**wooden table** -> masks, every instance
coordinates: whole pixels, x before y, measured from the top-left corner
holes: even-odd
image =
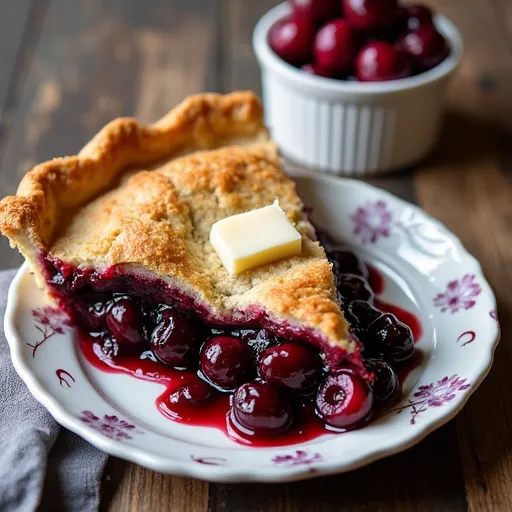
[[[103,508],[112,510],[235,511],[355,510],[359,511],[512,510],[512,360],[508,344],[512,329],[512,46],[512,3],[508,0],[433,0],[428,3],[453,19],[462,31],[467,46],[464,61],[450,88],[450,111],[438,151],[415,170],[371,181],[419,205],[457,233],[471,252],[482,262],[486,275],[497,293],[503,336],[491,374],[458,417],[409,451],[351,473],[292,484],[270,485],[216,485],[185,478],[166,476],[111,458],[104,479]],[[272,0],[4,0],[0,1],[0,195],[14,193],[20,177],[34,164],[58,155],[73,154],[113,116],[134,115],[145,121],[155,120],[187,95],[202,91],[259,90],[259,72],[251,47],[251,31],[257,19],[276,2]],[[20,258],[3,239],[0,245],[0,265],[5,268],[20,264]]]

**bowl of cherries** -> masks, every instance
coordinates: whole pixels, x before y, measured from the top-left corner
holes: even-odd
[[[253,46],[262,71],[262,84],[267,122],[284,155],[296,162],[337,174],[359,175],[374,174],[402,168],[419,161],[432,149],[439,135],[448,80],[459,63],[462,55],[462,41],[459,31],[451,21],[423,5],[400,5],[397,0],[289,0],[266,13],[257,24],[253,36]]]

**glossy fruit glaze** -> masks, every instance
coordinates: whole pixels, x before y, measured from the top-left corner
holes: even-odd
[[[374,335],[393,350],[376,350],[372,340],[367,349],[369,382],[355,366],[345,363],[335,370],[327,368],[321,352],[309,343],[298,342],[259,327],[209,326],[174,306],[153,303],[148,297],[148,288],[139,283],[119,290],[119,281],[94,281],[86,271],[70,271],[67,277],[60,272],[48,272],[52,285],[80,324],[79,345],[83,355],[90,364],[106,372],[127,373],[138,379],[160,382],[165,389],[156,400],[156,407],[167,418],[191,425],[218,428],[236,442],[253,446],[280,446],[305,442],[330,432],[338,432],[360,427],[400,396],[400,384],[421,361],[408,344],[421,338],[421,323],[412,313],[373,297],[383,292],[386,282],[378,270],[363,263],[350,251],[333,245],[325,238],[324,243],[334,264],[339,296],[348,319],[355,318],[354,328],[365,340],[378,320],[382,323]],[[393,346],[397,334],[403,337],[397,350]],[[164,289],[153,288],[156,299]]]

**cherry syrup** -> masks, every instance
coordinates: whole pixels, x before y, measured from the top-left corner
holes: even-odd
[[[268,447],[292,445],[306,442],[334,431],[316,416],[314,409],[314,399],[303,401],[295,406],[294,423],[286,432],[271,436],[251,435],[239,430],[230,419],[230,401],[233,394],[212,390],[211,400],[196,407],[182,407],[178,404],[169,405],[169,394],[178,388],[198,381],[197,371],[193,370],[177,370],[160,363],[149,349],[125,355],[121,354],[111,357],[105,354],[98,340],[88,333],[79,329],[78,341],[81,352],[89,364],[105,372],[131,375],[135,378],[158,383],[164,386],[165,390],[156,398],[155,405],[160,413],[171,420],[189,425],[215,428],[220,430],[233,440],[241,444],[257,447]],[[391,313],[411,328],[416,342],[422,335],[421,321],[413,314],[397,306],[375,299],[375,305],[383,311]],[[402,383],[410,372],[421,364],[421,353],[416,350],[412,358],[395,370]],[[384,277],[376,268],[369,266],[369,284],[376,295],[383,292],[385,285]]]
[[[166,366],[154,360],[149,350],[138,354],[119,356],[114,359],[105,355],[99,343],[91,335],[80,330],[78,339],[81,352],[87,361],[96,368],[108,373],[128,374],[138,379],[159,383],[165,386],[165,390],[156,398],[155,403],[160,413],[172,420],[189,425],[216,428],[222,431],[233,440],[242,444],[258,447],[269,447],[299,444],[313,439],[330,432],[315,414],[313,402],[302,405],[295,425],[282,434],[275,436],[251,436],[241,432],[234,426],[229,418],[230,400],[230,394],[217,392],[211,402],[195,408],[187,407],[170,409],[167,402],[170,392],[182,385],[197,381],[197,374],[193,371],[181,371]]]

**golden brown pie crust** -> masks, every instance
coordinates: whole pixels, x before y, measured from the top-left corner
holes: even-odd
[[[303,211],[303,205],[295,190],[295,185],[280,168],[277,147],[269,141],[262,119],[262,108],[256,96],[249,92],[237,92],[227,95],[206,94],[191,97],[153,125],[145,126],[130,118],[118,119],[107,125],[75,156],[57,159],[38,165],[23,178],[16,196],[6,197],[0,204],[0,231],[22,252],[34,271],[39,285],[44,286],[39,255],[44,253],[76,266],[83,265],[101,269],[121,265],[134,272],[149,273],[190,296],[218,318],[254,307],[262,308],[275,320],[312,329],[332,346],[353,352],[357,345],[348,334],[348,326],[338,305],[331,266],[315,237],[313,228]],[[271,204],[276,199],[303,237],[303,255],[230,276],[221,264],[209,241],[210,229],[213,223],[225,217]]]

